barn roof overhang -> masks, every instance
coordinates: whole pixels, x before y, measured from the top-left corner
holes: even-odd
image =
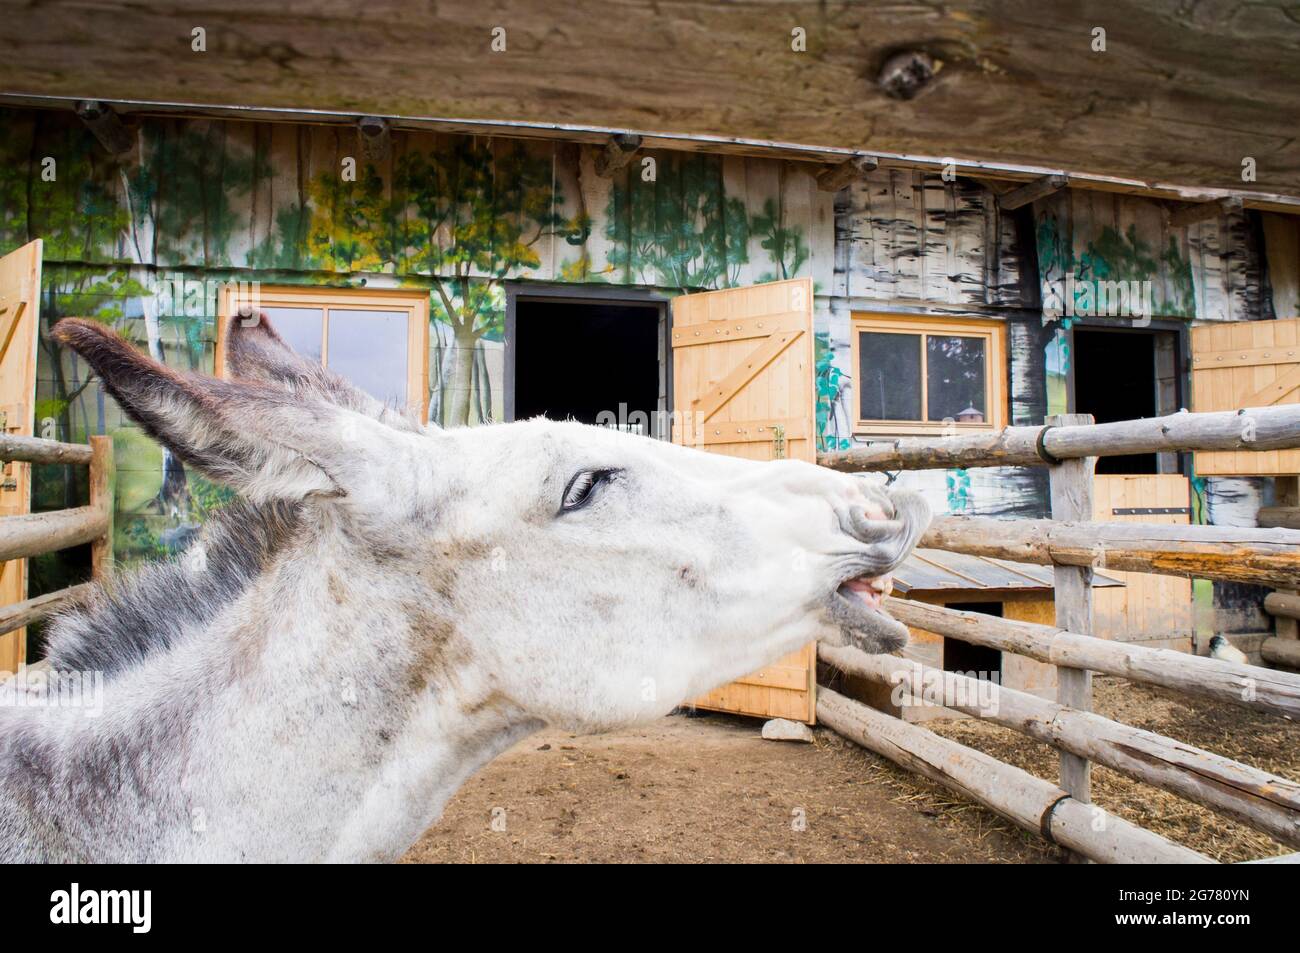
[[[1287,3],[1208,4],[1171,0],[976,0],[827,3],[822,0],[572,0],[562,5],[529,2],[412,4],[406,0],[371,0],[362,7],[333,0],[303,0],[288,6],[243,0],[214,5],[141,4],[135,0],[46,0],[7,9],[0,33],[0,89],[34,96],[257,109],[248,118],[392,116],[453,128],[594,141],[619,130],[645,134],[653,147],[750,150],[818,161],[866,153],[895,165],[933,168],[950,156],[964,174],[1015,184],[1054,174],[1067,174],[1074,186],[1199,201],[1240,195],[1247,206],[1291,211],[1300,195],[1300,138],[1295,135],[1296,89],[1300,87],[1300,21]],[[1255,181],[1243,178],[1244,162],[1255,168]]]

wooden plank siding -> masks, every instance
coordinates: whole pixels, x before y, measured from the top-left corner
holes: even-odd
[[[814,261],[824,272],[814,278],[829,285],[834,196],[816,188],[816,163],[696,153],[646,152],[607,180],[594,173],[597,146],[554,141],[471,137],[420,131],[394,133],[388,156],[376,164],[363,159],[355,134],[346,128],[204,119],[151,118],[139,121],[139,149],[120,162],[109,159],[71,114],[0,109],[6,136],[0,147],[0,185],[7,203],[0,224],[0,248],[17,247],[33,234],[60,233],[65,240],[46,249],[50,260],[177,269],[246,269],[432,278],[453,276],[456,269],[442,256],[424,254],[449,248],[454,220],[439,221],[426,242],[418,239],[422,200],[407,164],[414,158],[453,162],[462,147],[485,156],[487,176],[498,181],[527,180],[527,205],[493,208],[500,217],[526,220],[531,259],[502,272],[484,257],[470,263],[475,277],[560,281],[580,280],[658,286],[682,290],[737,286],[813,273]],[[680,225],[697,245],[679,270],[655,246]],[[47,183],[31,157],[55,159],[58,177]],[[655,179],[643,181],[642,155],[656,160]],[[345,160],[356,160],[356,182],[343,180]],[[772,251],[773,229],[786,250],[784,258]],[[682,285],[682,273],[702,281]]]
[[[831,293],[838,298],[910,301],[965,311],[994,307],[1021,307],[1031,303],[1021,295],[1021,257],[1013,252],[1016,240],[1013,222],[1000,213],[987,188],[969,178],[947,181],[941,176],[912,170],[878,169],[838,193],[835,203],[835,262]]]

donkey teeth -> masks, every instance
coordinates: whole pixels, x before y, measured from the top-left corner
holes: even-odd
[[[850,592],[869,607],[877,610],[881,608],[883,598],[891,592],[893,587],[892,575],[885,575],[877,577],[861,577],[849,580],[843,583],[841,588]]]

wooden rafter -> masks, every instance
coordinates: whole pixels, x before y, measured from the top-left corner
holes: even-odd
[[[1050,195],[1066,187],[1069,183],[1068,176],[1062,174],[1045,176],[1037,180],[998,196],[998,206],[1005,210],[1013,210]]]
[[[1218,200],[1198,203],[1187,203],[1172,210],[1169,217],[1169,225],[1176,227],[1181,227],[1240,211],[1243,207],[1243,200],[1236,196]]]

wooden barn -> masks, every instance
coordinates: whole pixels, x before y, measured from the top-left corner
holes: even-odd
[[[178,369],[222,374],[222,324],[242,302],[260,304],[292,343],[378,396],[442,427],[473,426],[543,415],[576,419],[755,459],[801,459],[905,438],[990,432],[1060,414],[1089,414],[1100,422],[1300,400],[1300,201],[1279,190],[1166,185],[1091,167],[1073,139],[1054,162],[948,158],[843,145],[791,146],[752,117],[754,137],[647,133],[552,121],[460,120],[168,102],[142,94],[104,102],[64,98],[56,88],[0,99],[0,367],[0,419],[6,432],[76,442],[111,435],[117,462],[111,545],[119,563],[183,553],[207,515],[230,499],[127,422],[85,366],[47,333],[61,316],[92,316]],[[1280,526],[1295,518],[1297,453],[1138,454],[1099,463],[1093,519],[1255,526],[1261,512]],[[1111,639],[1204,653],[1209,634],[1229,634],[1249,653],[1273,626],[1260,587],[1111,571],[1095,595],[1099,632]],[[1047,479],[1034,469],[990,467],[898,473],[897,484],[921,491],[941,514],[1033,519],[1049,514]],[[928,567],[946,582],[903,582],[909,596],[940,604],[997,603],[1006,614],[1044,615],[1051,572],[998,566],[1016,584],[992,585],[958,566]],[[700,701],[704,706],[812,720],[815,654],[809,649]],[[7,463],[0,514],[78,506],[88,494],[85,472],[66,465]],[[55,591],[86,576],[90,556],[74,551],[3,564],[0,605]],[[41,656],[38,631],[0,635],[0,669]],[[1002,673],[1021,687],[1045,688],[1028,675]]]

